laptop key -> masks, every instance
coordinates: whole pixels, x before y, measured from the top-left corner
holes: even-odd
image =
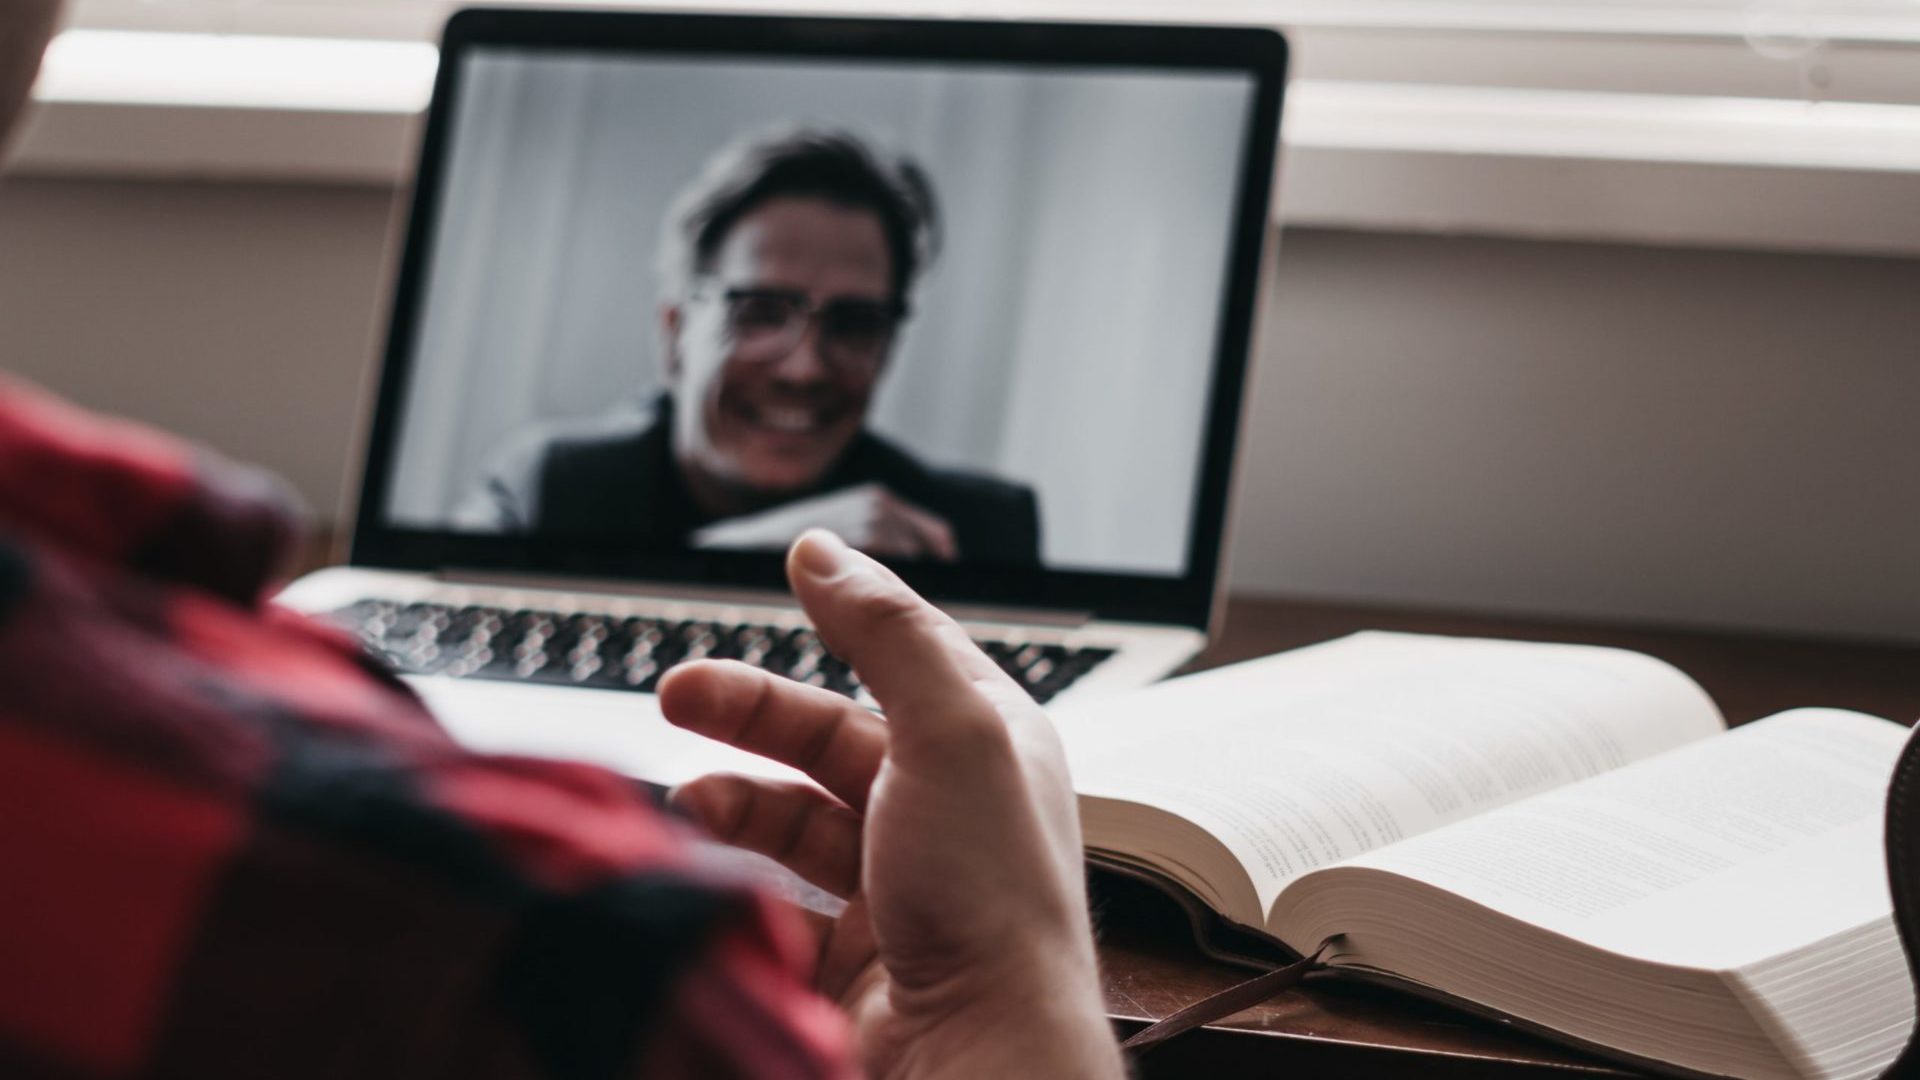
[[[863,685],[845,662],[830,653],[813,629],[750,624],[733,625],[701,620],[669,621],[646,617],[506,609],[481,605],[453,606],[423,602],[404,604],[367,598],[336,610],[332,616],[356,634],[368,648],[405,674],[504,680],[652,692],[665,672],[684,660],[704,658],[733,659],[850,697],[860,697]],[[1113,654],[1112,650],[989,640],[976,643],[1039,701],[1045,704]]]

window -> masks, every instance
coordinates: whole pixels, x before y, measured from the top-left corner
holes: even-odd
[[[1920,105],[1920,0],[988,0],[969,9],[1023,18],[1045,15],[1271,23],[1294,28],[1301,78],[1379,82],[1859,101]],[[76,27],[429,40],[459,0],[76,0]],[[720,0],[704,5],[715,9],[903,13],[950,11],[942,0]],[[599,6],[665,7],[663,0],[598,0]],[[558,5],[569,0],[520,0]]]
[[[1287,26],[1296,51],[1281,205],[1286,220],[1343,227],[1428,229],[1920,255],[1920,219],[1900,210],[1920,203],[1920,0],[973,0],[965,9],[984,16],[1246,22]],[[396,115],[424,104],[435,60],[428,42],[460,0],[75,0],[73,46],[51,62],[41,95],[51,101]],[[215,120],[196,113],[170,121],[207,124],[206,151],[185,165],[217,175],[282,175],[274,154],[321,160],[278,124],[223,141]],[[28,139],[27,165],[121,168],[123,155],[106,125],[87,137],[78,120],[49,127],[41,152]],[[953,0],[701,0],[703,10],[940,15],[954,10]],[[408,138],[390,125],[356,142],[364,161],[329,150],[348,176],[399,178]],[[684,0],[515,0],[522,4],[685,9]],[[87,32],[91,30],[191,32],[162,38]],[[159,91],[132,87],[136,70]]]
[[[460,4],[444,0],[73,0],[72,24],[75,28],[268,35],[391,38],[420,40],[435,37],[441,20]]]

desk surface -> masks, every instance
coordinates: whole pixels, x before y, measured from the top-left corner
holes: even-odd
[[[1732,725],[1794,707],[1816,705],[1850,708],[1907,723],[1920,719],[1920,645],[1862,644],[1761,635],[1631,628],[1597,624],[1236,597],[1229,605],[1223,633],[1191,668],[1212,667],[1372,629],[1613,645],[1640,651],[1671,662],[1702,684]],[[1374,988],[1321,984],[1306,987],[1158,1047],[1140,1062],[1140,1077],[1400,1076],[1432,1080],[1466,1077],[1626,1078],[1634,1075],[1596,1059],[1487,1022]],[[1184,914],[1165,897],[1131,882],[1101,878],[1094,885],[1109,1012],[1129,1032],[1246,978],[1249,972],[1202,957],[1194,947]],[[328,564],[325,547],[316,542],[303,568]]]
[[[1666,659],[1697,680],[1720,706],[1731,725],[1797,706],[1820,705],[1851,708],[1911,724],[1920,714],[1920,645],[1861,644],[1742,634],[1664,630],[1272,600],[1235,599],[1229,606],[1224,633],[1193,667],[1214,666],[1330,639],[1365,628],[1614,645]],[[1322,984],[1305,988],[1163,1045],[1143,1059],[1142,1076],[1405,1075],[1425,1078],[1530,1076],[1570,1078],[1632,1076],[1601,1061],[1483,1021],[1372,988]],[[1102,877],[1095,882],[1109,1010],[1130,1031],[1247,977],[1246,971],[1206,959],[1193,948],[1184,917],[1172,903],[1143,887]]]

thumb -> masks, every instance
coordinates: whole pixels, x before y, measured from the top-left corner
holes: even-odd
[[[1015,704],[1031,705],[1031,698],[975,645],[958,623],[913,592],[896,574],[824,530],[814,529],[802,535],[789,552],[787,570],[793,589],[828,649],[851,665],[888,717],[893,756],[902,759],[980,732],[1004,729],[1003,708]]]

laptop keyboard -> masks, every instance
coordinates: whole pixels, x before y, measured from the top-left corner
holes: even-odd
[[[734,659],[853,698],[860,694],[860,683],[847,664],[829,654],[811,628],[651,618],[419,602],[407,603],[367,599],[332,613],[370,648],[404,673],[507,680],[652,693],[662,674],[676,664],[699,658]],[[1046,703],[1109,657],[1113,650],[982,640],[979,646],[1041,703]]]

